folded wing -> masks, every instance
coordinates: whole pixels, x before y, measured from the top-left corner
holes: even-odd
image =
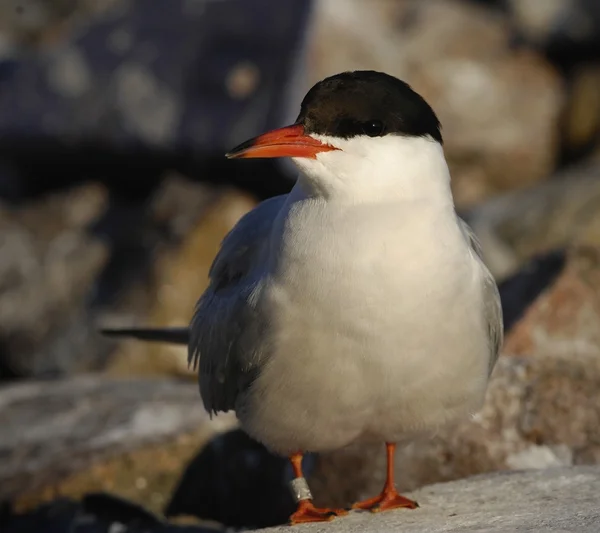
[[[278,196],[265,201],[243,217],[225,238],[210,270],[210,284],[198,302],[190,327],[190,340],[188,348],[188,361],[199,371],[199,386],[205,409],[211,413],[235,409],[237,398],[252,382],[256,376],[263,356],[259,343],[264,325],[264,319],[257,310],[256,304],[263,284],[270,237],[274,221],[284,204],[285,196]]]
[[[491,374],[497,360],[503,342],[504,328],[502,309],[500,296],[497,285],[494,278],[484,263],[481,246],[475,234],[466,222],[458,218],[461,230],[481,268],[482,276],[482,285],[484,310],[484,317],[487,326],[490,350],[489,374]]]

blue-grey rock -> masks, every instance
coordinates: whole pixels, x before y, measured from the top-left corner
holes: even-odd
[[[47,43],[39,36],[37,47],[13,46],[0,55],[0,162],[15,172],[0,174],[0,195],[10,199],[21,199],[87,179],[100,180],[122,197],[135,191],[143,201],[166,171],[174,168],[191,179],[241,187],[263,198],[289,191],[292,183],[280,166],[274,161],[238,162],[225,160],[224,154],[236,144],[287,119],[291,95],[288,89],[302,57],[303,43],[312,4],[312,0],[157,0],[148,5],[144,0],[117,0],[94,10],[85,1],[71,17],[80,22],[68,24],[59,17],[46,31],[57,42]]]
[[[288,458],[273,455],[261,444],[248,437],[242,430],[237,429],[215,437],[200,452],[187,467],[165,510],[166,517],[189,515],[216,521],[230,527],[249,527],[254,528],[272,526],[286,523],[295,506],[289,486],[293,474]],[[304,474],[310,475],[314,462],[314,457],[308,454],[303,461]]]
[[[298,46],[304,33],[311,2],[304,0],[223,0],[219,1],[201,0],[123,0],[89,19],[85,28],[70,34],[54,47],[41,47],[38,52],[21,58],[16,66],[4,68],[0,97],[0,140],[50,138],[69,143],[96,142],[121,150],[149,149],[188,150],[201,153],[221,152],[259,131],[278,125],[286,92],[286,83],[293,69]]]
[[[109,494],[99,493],[85,496],[81,502],[65,499],[60,499],[41,506],[33,511],[22,514],[13,514],[9,508],[0,519],[0,526],[3,533],[163,533],[217,533],[224,530],[216,527],[212,528],[195,525],[186,526],[167,523],[136,504]]]

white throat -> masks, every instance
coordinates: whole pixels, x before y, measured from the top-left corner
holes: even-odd
[[[379,137],[358,136],[346,140],[328,136],[312,135],[316,138],[339,149],[318,154],[316,159],[302,158],[293,158],[294,162],[302,172],[297,183],[306,195],[322,197],[330,201],[358,203],[407,200],[421,200],[453,206],[449,172],[442,146],[429,137],[414,137],[395,135]]]

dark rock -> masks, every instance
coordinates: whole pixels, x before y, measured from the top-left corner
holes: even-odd
[[[85,514],[94,516],[104,522],[112,523],[116,522],[132,529],[154,530],[163,524],[162,520],[139,505],[113,495],[106,493],[92,493],[85,496],[82,500],[82,506]]]
[[[298,40],[302,34],[310,2],[294,0],[283,3],[271,0],[200,2],[189,3],[182,0],[156,0],[150,7],[141,0],[121,1],[97,13],[91,12],[83,31],[72,31],[53,49],[23,60],[12,78],[3,84],[3,105],[0,111],[0,136],[4,138],[27,137],[46,137],[71,141],[90,139],[121,149],[158,148],[168,151],[179,148],[219,152],[271,125],[284,98],[283,88]]]
[[[529,45],[537,48],[547,54],[554,63],[566,72],[575,66],[588,61],[600,59],[600,4],[595,0],[562,0],[558,1],[538,0],[505,0],[510,14],[512,23],[519,39]]]
[[[42,506],[34,511],[23,515],[12,514],[7,514],[4,518],[2,525],[2,532],[7,533],[38,533],[42,531],[45,533],[65,533],[72,530],[88,533],[108,533],[106,526],[102,525],[88,523],[86,528],[76,529],[72,526],[78,521],[79,512],[80,508],[77,502],[66,500],[58,500],[48,505]]]
[[[566,265],[555,281],[544,291],[516,325],[506,339],[505,346],[507,353],[523,356],[570,356],[574,361],[579,358],[596,356],[600,363],[600,336],[598,326],[600,322],[600,244],[595,246],[579,246],[568,249]]]
[[[195,189],[200,185],[172,179],[157,191],[151,209],[153,219],[162,224],[167,242],[152,251],[152,260],[145,264],[152,281],[146,304],[139,303],[126,309],[105,304],[105,311],[100,316],[101,326],[126,327],[142,324],[165,325],[184,325],[189,322],[198,299],[207,287],[209,270],[223,238],[244,214],[256,205],[256,200],[248,195],[235,190],[219,193],[208,191],[203,195]],[[142,343],[130,340],[113,342],[115,349],[107,364],[107,371],[114,375],[127,376],[152,374],[186,376],[196,381],[198,375],[187,364],[187,347],[160,343]],[[139,266],[132,268],[132,261],[128,258],[131,245],[122,244],[122,261],[115,261],[115,269],[102,278],[105,297],[108,291],[114,294],[137,282],[144,271]],[[126,271],[130,281],[124,279]]]
[[[144,509],[129,502],[109,495],[94,494],[87,497],[82,502],[66,499],[58,499],[27,513],[13,514],[7,514],[0,523],[2,533],[113,533],[117,531],[121,533],[217,533],[223,529],[191,525],[186,526],[166,523],[148,512]]]
[[[296,66],[296,55],[305,30],[311,2],[306,0],[224,0],[217,2],[174,0],[155,0],[150,9],[144,0],[119,0],[97,8],[87,1],[47,16],[46,26],[38,31],[37,48],[17,57],[19,66],[5,71],[0,93],[0,156],[19,167],[22,194],[32,194],[56,185],[96,176],[125,195],[128,188],[149,188],[167,168],[175,168],[198,179],[237,184],[265,196],[290,189],[279,168],[272,161],[241,165],[236,161],[223,166],[223,155],[230,147],[263,130],[280,125],[287,94],[286,86]],[[43,34],[53,35],[54,45],[49,47]],[[49,179],[48,168],[56,173]],[[24,9],[38,8],[29,3]]]
[[[546,288],[550,286],[563,269],[566,259],[566,253],[562,249],[535,257],[516,274],[502,281],[499,285],[499,291],[501,297],[505,332],[509,331],[512,327],[523,315],[528,308]]]
[[[561,140],[560,144],[561,148],[558,158],[560,166],[567,166],[592,154],[600,149],[600,60],[575,66],[570,70],[567,83],[567,101],[562,112],[560,132]],[[600,42],[598,47],[600,51]]]
[[[248,527],[252,528],[265,527],[286,523],[295,506],[289,487],[289,481],[293,478],[288,459],[273,455],[260,444],[253,440],[240,430],[234,430],[214,438],[189,465],[165,511],[165,516],[191,515],[206,519],[214,520],[230,527]],[[306,472],[310,473],[313,461],[311,457],[306,457],[304,467]]]

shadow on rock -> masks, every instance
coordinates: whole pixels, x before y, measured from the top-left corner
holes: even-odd
[[[550,286],[563,270],[566,260],[566,254],[564,250],[557,250],[544,254],[540,254],[529,261],[521,271],[500,283],[499,288],[502,302],[505,330],[508,331],[522,317],[524,313],[537,298],[543,290]]]
[[[188,466],[165,511],[165,516],[190,515],[217,521],[229,527],[266,527],[286,523],[295,506],[288,484],[292,475],[287,459],[275,456],[259,443],[253,440],[240,430],[234,430],[214,438]],[[306,459],[306,470],[308,474],[312,462],[310,457]]]
[[[202,526],[169,524],[138,505],[106,493],[94,493],[86,496],[81,503],[68,499],[60,499],[44,505],[26,514],[12,514],[10,507],[6,506],[0,511],[0,527],[3,533],[110,533],[117,531],[121,533],[216,533],[221,530]]]

